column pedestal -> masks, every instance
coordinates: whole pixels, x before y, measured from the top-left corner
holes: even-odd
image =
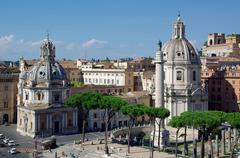
[[[160,149],[163,149],[167,147],[169,143],[169,131],[165,129],[161,129],[160,134],[159,131],[160,130],[156,129],[155,134],[155,140],[153,144],[154,144],[154,147],[158,147],[158,139],[160,136]],[[153,130],[151,133],[151,140],[153,137]]]

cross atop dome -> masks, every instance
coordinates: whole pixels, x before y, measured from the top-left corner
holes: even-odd
[[[178,11],[178,16],[177,21],[181,21],[181,18],[180,11]]]

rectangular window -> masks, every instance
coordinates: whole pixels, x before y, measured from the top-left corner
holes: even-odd
[[[181,71],[177,71],[177,80],[182,80],[182,72]]]
[[[215,92],[215,88],[213,86],[212,88],[212,92]]]
[[[193,71],[193,81],[196,81],[196,71]]]
[[[53,98],[52,96],[52,103],[61,103],[62,102],[61,97],[62,96],[61,92],[57,91],[53,91],[52,94]]]
[[[8,108],[8,102],[5,101],[4,104],[4,108]]]
[[[8,85],[5,85],[4,88],[5,91],[8,91]]]
[[[29,95],[27,93],[25,96],[25,100],[28,100],[29,99]]]

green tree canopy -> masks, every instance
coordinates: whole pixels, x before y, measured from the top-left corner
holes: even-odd
[[[170,120],[169,124],[170,126],[176,128],[180,128],[186,126],[186,122],[184,117],[182,116],[175,116]]]
[[[105,109],[105,108],[109,109],[114,112],[116,112],[120,111],[121,107],[128,105],[128,102],[119,97],[115,96],[102,96],[101,101],[100,107],[101,109]]]
[[[239,131],[240,127],[240,113],[239,112],[236,112],[232,113],[227,113],[226,116],[226,121],[234,128],[238,129]]]
[[[92,92],[85,92],[87,93],[75,94],[73,95],[68,98],[65,102],[65,104],[66,106],[75,108],[76,107],[78,108],[93,109],[99,108],[101,104],[101,100],[102,96],[100,93]]]
[[[135,104],[137,105],[130,105],[124,106],[121,108],[121,112],[125,115],[127,115],[131,118],[135,118],[139,116],[141,116],[145,114],[144,107],[143,109],[144,105],[140,104]]]
[[[221,113],[214,111],[213,112],[211,111],[205,112],[207,111],[197,111],[195,112],[185,112],[180,115],[181,117],[185,117],[184,118],[186,125],[195,127],[196,128],[206,127],[207,128],[215,128],[221,125],[223,118],[221,117]]]

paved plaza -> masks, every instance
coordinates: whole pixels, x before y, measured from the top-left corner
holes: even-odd
[[[46,150],[42,153],[42,157],[45,157],[54,158],[57,152],[57,157],[68,157],[89,158],[102,158],[106,157],[104,154],[104,144],[100,144],[99,141],[95,140],[93,141],[89,141],[85,143],[84,147],[81,147],[81,145],[74,145],[73,143],[62,146],[56,149],[50,151]],[[149,149],[146,149],[142,147],[131,147],[131,153],[127,155],[127,145],[117,144],[113,143],[109,143],[109,148],[111,155],[108,157],[115,158],[148,158],[150,154]],[[158,151],[154,152],[154,157],[157,158],[172,158],[175,156],[163,152],[159,152]]]

